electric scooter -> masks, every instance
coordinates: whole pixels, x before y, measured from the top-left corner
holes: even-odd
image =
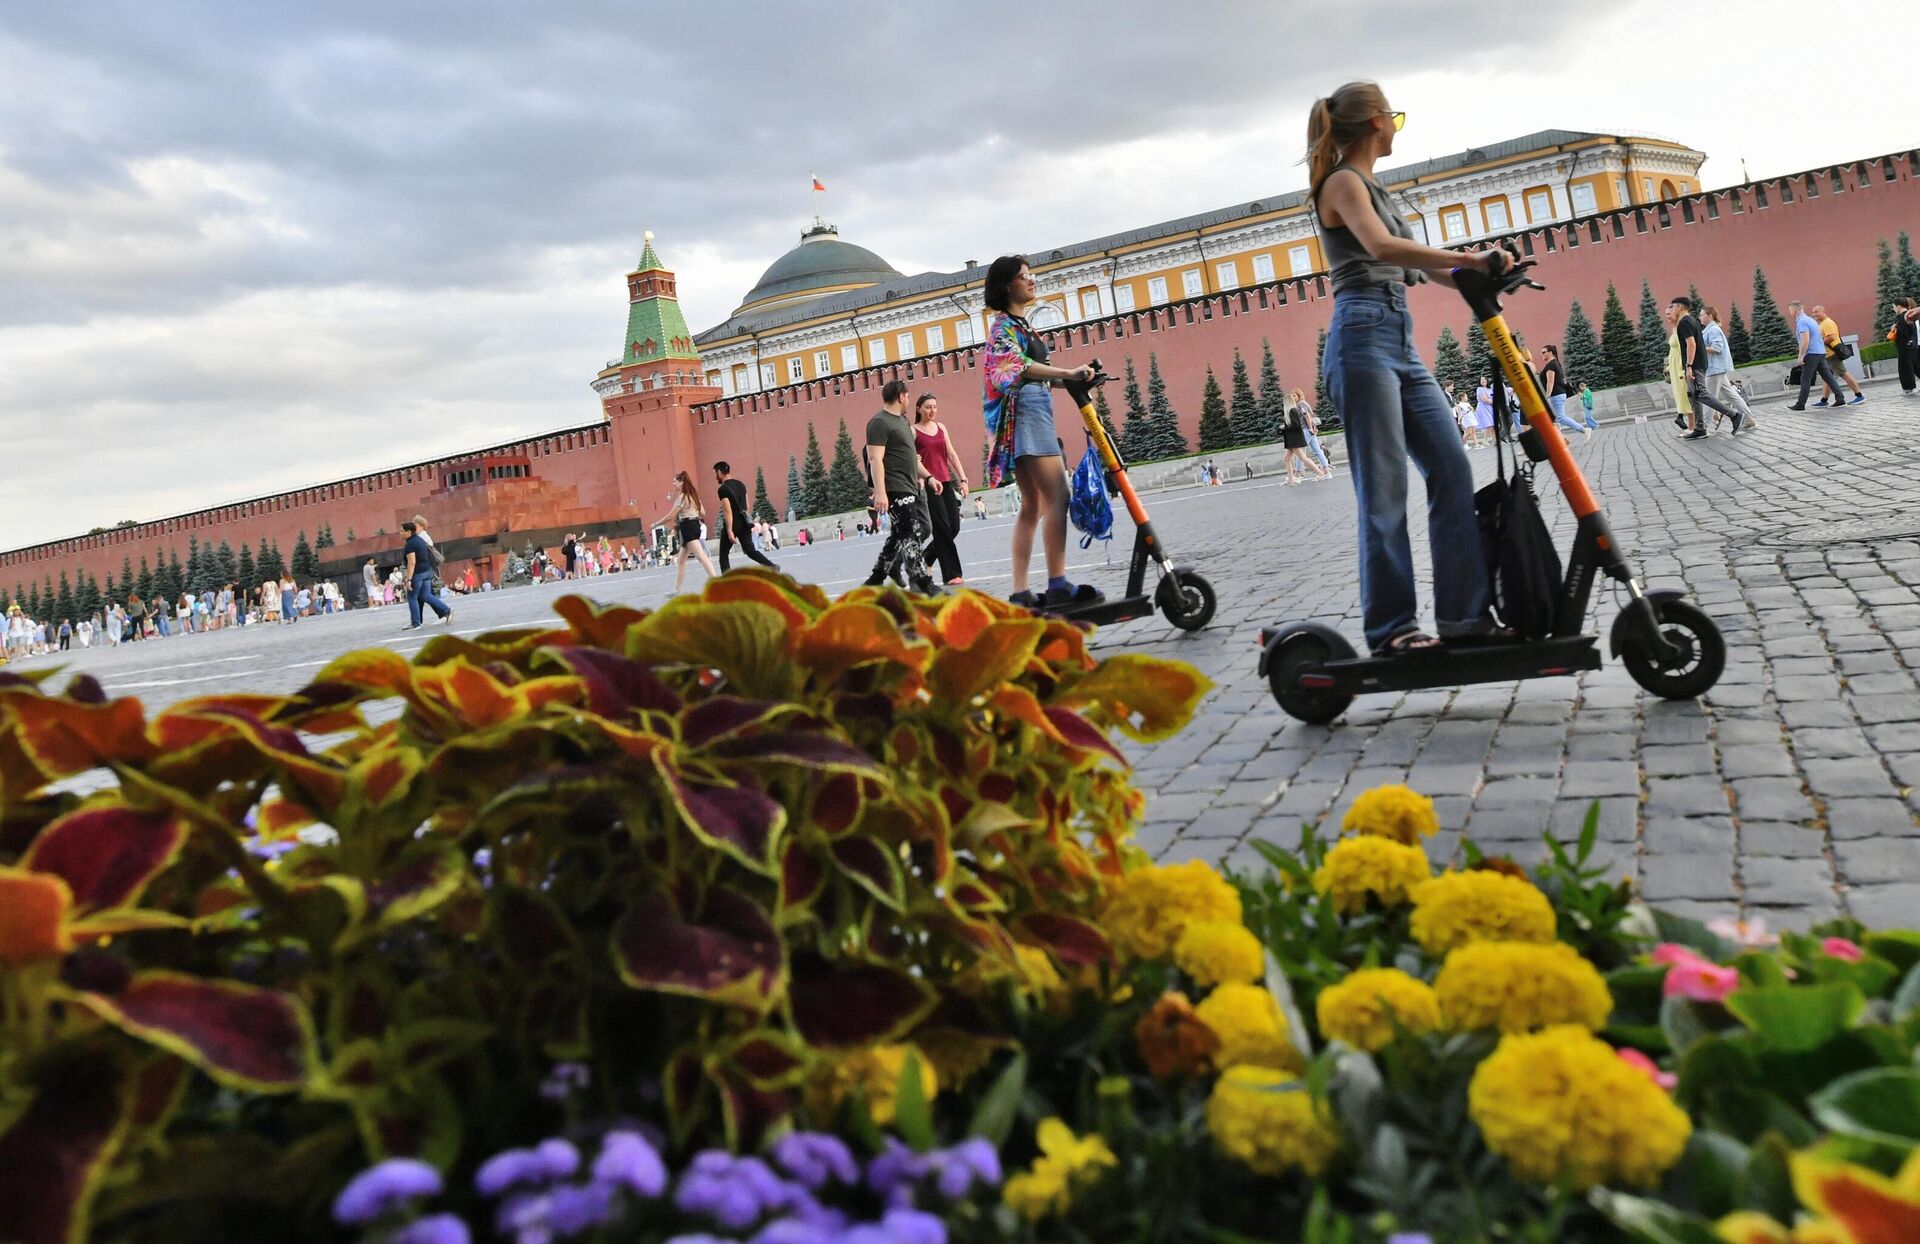
[[[1087,379],[1070,378],[1059,382],[1078,407],[1087,432],[1104,467],[1108,492],[1121,494],[1136,530],[1125,594],[1119,598],[1085,603],[1075,602],[1041,607],[1036,612],[1101,625],[1144,617],[1158,609],[1174,627],[1191,632],[1203,629],[1215,614],[1217,602],[1213,585],[1190,567],[1173,565],[1154,529],[1145,508],[1128,477],[1126,465],[1106,431],[1093,402],[1093,390],[1110,380],[1097,358],[1089,362],[1093,375]],[[1161,576],[1150,595],[1146,590],[1145,577],[1149,562],[1158,567]]]
[[[1518,439],[1531,462],[1549,462],[1578,524],[1549,634],[1539,639],[1448,640],[1436,648],[1361,658],[1340,633],[1319,623],[1299,622],[1261,629],[1258,668],[1282,709],[1301,721],[1323,725],[1342,714],[1356,695],[1575,674],[1601,667],[1597,635],[1582,633],[1594,582],[1600,573],[1624,587],[1629,597],[1610,629],[1609,650],[1642,688],[1669,700],[1691,699],[1711,689],[1725,668],[1725,640],[1711,619],[1677,590],[1643,591],[1554,421],[1542,389],[1504,319],[1500,298],[1523,288],[1544,289],[1526,274],[1535,261],[1514,261],[1499,277],[1460,267],[1452,273],[1520,405],[1527,425]]]

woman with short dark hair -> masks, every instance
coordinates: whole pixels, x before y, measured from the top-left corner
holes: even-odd
[[[1070,378],[1091,379],[1091,368],[1063,368],[1049,364],[1050,348],[1028,323],[1027,314],[1036,301],[1036,282],[1023,256],[998,257],[989,268],[984,289],[986,306],[993,312],[987,326],[983,376],[983,414],[989,441],[985,486],[995,489],[1012,476],[1021,498],[1011,537],[1013,591],[1008,599],[1028,607],[1099,602],[1104,596],[1089,585],[1074,585],[1065,577],[1068,485],[1053,413],[1050,383]],[[1043,519],[1047,588],[1041,595],[1027,588],[1035,531]]]

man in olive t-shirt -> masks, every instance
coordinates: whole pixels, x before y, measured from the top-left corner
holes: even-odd
[[[942,487],[921,465],[905,410],[906,382],[889,380],[882,390],[883,408],[869,420],[866,438],[868,468],[873,484],[872,504],[875,510],[891,517],[890,529],[866,585],[879,586],[898,569],[904,569],[916,591],[931,596],[939,591],[925,567],[925,547],[932,528],[919,493],[923,478],[936,492]]]

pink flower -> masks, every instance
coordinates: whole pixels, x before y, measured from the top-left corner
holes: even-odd
[[[1663,996],[1680,995],[1698,1001],[1721,1002],[1740,985],[1737,969],[1717,965],[1681,945],[1669,943],[1657,947],[1651,959],[1656,964],[1669,966],[1663,982]]]
[[[1630,1048],[1622,1048],[1616,1051],[1622,1061],[1645,1074],[1664,1090],[1671,1091],[1677,1083],[1677,1076],[1661,1070],[1656,1062],[1639,1050]]]
[[[1848,962],[1860,962],[1864,956],[1862,948],[1852,941],[1841,937],[1828,937],[1822,943],[1822,950],[1829,957]]]
[[[1708,929],[1716,935],[1733,942],[1744,949],[1763,949],[1777,946],[1780,940],[1778,936],[1768,933],[1763,917],[1756,917],[1749,920],[1722,919],[1709,922]]]

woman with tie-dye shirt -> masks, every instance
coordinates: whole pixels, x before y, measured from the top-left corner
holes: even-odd
[[[985,304],[991,311],[986,338],[983,412],[989,444],[985,476],[989,487],[999,487],[1010,474],[1017,485],[1021,504],[1012,529],[1012,602],[1030,607],[1099,601],[1103,596],[1091,586],[1070,584],[1065,575],[1068,485],[1053,415],[1050,382],[1072,378],[1091,379],[1091,368],[1062,368],[1048,364],[1049,348],[1027,322],[1026,313],[1035,301],[1035,281],[1024,257],[1005,255],[991,264],[984,284]],[[1028,572],[1036,528],[1043,516],[1048,583],[1044,596],[1028,590]]]

